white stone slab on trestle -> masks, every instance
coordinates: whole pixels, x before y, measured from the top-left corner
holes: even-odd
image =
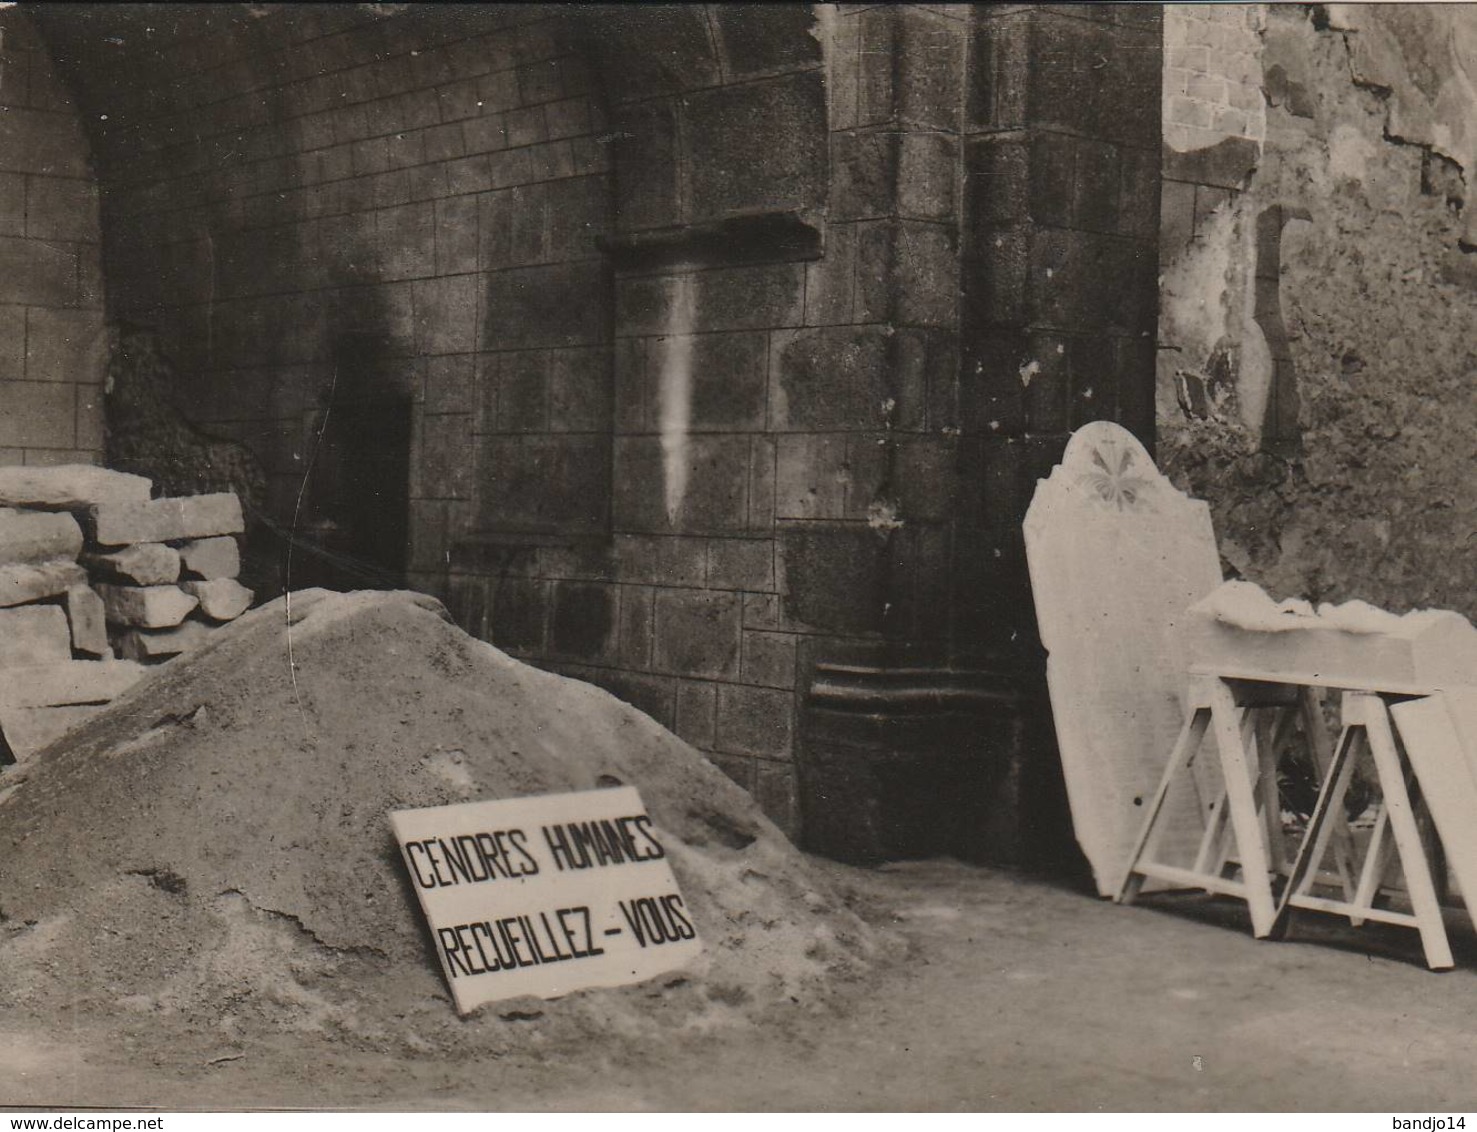
[[[1141,443],[1117,424],[1096,421],[1076,431],[1049,479],[1039,481],[1023,527],[1041,638],[1049,653],[1048,680],[1057,736],[1075,831],[1102,895],[1115,895],[1122,886],[1137,833],[1184,719],[1187,663],[1177,634],[1187,609],[1221,584],[1219,560],[1208,506],[1177,491],[1156,468]],[[1193,856],[1216,785],[1207,779],[1204,790],[1169,798],[1159,857]],[[1196,773],[1218,775],[1212,755]]]

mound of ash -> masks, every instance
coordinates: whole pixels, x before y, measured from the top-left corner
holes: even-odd
[[[743,792],[698,753],[643,714],[595,687],[534,669],[461,632],[435,600],[413,593],[305,591],[287,595],[242,617],[198,650],[169,664],[28,764],[0,775],[0,1009],[138,1028],[140,1022],[231,1041],[262,1030],[324,1032],[375,1048],[477,1055],[649,1032],[654,1023],[688,1033],[824,1005],[894,945],[859,918]],[[639,787],[706,947],[693,968],[632,987],[494,1004],[465,1020],[455,1016],[386,817],[390,810],[611,786]]]

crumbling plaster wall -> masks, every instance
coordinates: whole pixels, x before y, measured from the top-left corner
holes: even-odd
[[[103,445],[102,385],[106,360],[97,188],[79,115],[26,11],[13,7],[0,12],[0,464],[100,461]]]
[[[1467,189],[1472,173],[1471,115],[1477,102],[1463,59],[1476,59],[1477,13],[1467,6],[1248,6],[1220,9],[1226,31],[1213,30],[1203,11],[1170,5],[1166,15],[1165,123],[1197,113],[1210,128],[1165,130],[1158,407],[1161,464],[1183,488],[1210,501],[1225,565],[1277,593],[1335,600],[1362,598],[1399,610],[1434,604],[1477,615],[1470,554],[1477,509],[1469,489],[1477,439],[1477,259],[1469,255]],[[1217,122],[1213,100],[1234,95],[1248,45],[1259,63],[1262,131],[1256,113]]]

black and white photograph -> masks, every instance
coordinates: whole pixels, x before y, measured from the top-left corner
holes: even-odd
[[[15,1113],[1159,1113],[1380,1114],[1377,1126],[1460,1132],[1477,1092],[1477,197],[1477,4],[83,3],[0,3],[0,1110]]]

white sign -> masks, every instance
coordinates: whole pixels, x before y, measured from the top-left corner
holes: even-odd
[[[485,1003],[523,995],[554,998],[578,989],[635,983],[682,966],[701,952],[701,943],[666,858],[666,850],[634,787],[618,788],[391,812],[389,816],[460,1014]]]

